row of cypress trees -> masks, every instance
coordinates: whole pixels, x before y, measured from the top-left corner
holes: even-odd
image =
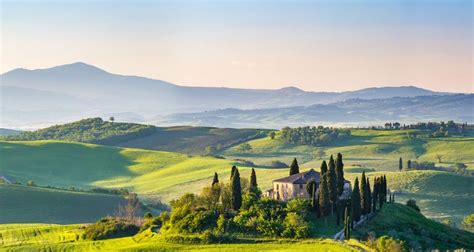
[[[242,191],[240,178],[240,174],[238,169],[236,166],[232,166],[231,171],[231,178],[230,176],[231,184],[231,205],[232,209],[236,211],[239,210],[242,204]],[[252,170],[250,178],[250,191],[256,191],[258,188],[256,174],[254,169],[252,167]],[[215,173],[213,178],[212,185],[213,186],[218,183],[219,183],[218,175],[219,174]]]

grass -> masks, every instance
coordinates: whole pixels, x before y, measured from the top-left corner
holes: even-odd
[[[325,239],[310,239],[297,241],[287,240],[266,240],[252,241],[248,241],[248,243],[224,244],[198,245],[168,243],[163,241],[158,234],[149,232],[141,233],[133,237],[122,238],[98,241],[86,241],[81,239],[81,235],[83,231],[83,225],[62,225],[40,224],[4,224],[0,226],[0,243],[2,247],[11,251],[45,250],[62,251],[132,251],[136,250],[145,251],[149,250],[152,251],[254,251],[258,250],[271,251],[358,251],[359,248],[364,248],[364,245],[354,240],[347,243],[338,242],[333,240]]]
[[[474,234],[469,232],[450,227],[429,219],[424,216],[412,208],[399,204],[386,204],[378,214],[374,218],[355,230],[353,235],[358,238],[362,239],[366,239],[369,232],[373,232],[378,236],[387,235],[407,241],[410,247],[425,250],[435,249],[444,250],[450,250],[463,248],[466,249],[474,249]]]
[[[16,185],[4,185],[0,184],[0,223],[27,223],[31,222],[54,223],[78,223],[93,222],[102,217],[108,215],[112,215],[117,208],[119,204],[124,204],[123,198],[118,196],[112,195],[93,193],[77,192]]]

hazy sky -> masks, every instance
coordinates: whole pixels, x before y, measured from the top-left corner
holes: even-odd
[[[137,75],[169,81],[181,85],[256,88],[278,88],[290,85],[313,91],[343,91],[375,86],[413,85],[440,91],[474,92],[473,47],[473,8],[471,0],[419,1],[181,1],[1,1],[1,40],[0,71],[4,72],[16,68],[42,68],[80,61],[95,65],[114,73]]]

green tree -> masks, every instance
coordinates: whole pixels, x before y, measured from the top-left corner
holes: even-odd
[[[367,198],[366,204],[366,208],[367,214],[371,213],[372,207],[372,195],[371,191],[369,178],[367,176],[366,189],[366,193],[368,200]]]
[[[339,196],[341,196],[344,190],[344,173],[343,168],[344,166],[341,153],[338,153],[337,156],[336,161],[336,165],[337,191]]]
[[[320,160],[326,155],[326,153],[323,148],[319,148],[317,152],[317,154]]]
[[[242,194],[240,176],[238,169],[236,168],[234,173],[232,177],[231,188],[231,205],[233,210],[238,211],[240,208],[242,204]]]
[[[411,169],[411,160],[408,160],[407,163],[407,169]]]
[[[351,221],[349,214],[349,208],[347,207],[345,207],[344,216],[344,237],[346,240],[350,239],[350,235]]]
[[[335,162],[332,155],[331,154],[329,161],[329,167],[328,171],[326,175],[327,178],[329,195],[331,206],[331,213],[335,212],[334,211],[335,205],[338,198],[336,174],[336,171]]]
[[[376,212],[377,205],[378,201],[379,185],[377,177],[374,177],[374,187],[372,195],[372,212]]]
[[[442,161],[443,155],[439,154],[436,154],[435,157],[438,161],[438,163],[442,163]]]
[[[110,118],[109,116],[109,121],[113,123],[115,120],[115,119],[112,115]]]
[[[206,156],[207,155],[214,155],[217,150],[216,147],[212,146],[207,146],[205,149]]]
[[[296,158],[294,158],[290,166],[290,171],[289,175],[292,176],[290,175],[298,174],[299,172],[299,166]]]
[[[252,150],[252,148],[250,144],[246,143],[242,143],[239,147],[239,151],[244,152],[248,152]]]
[[[258,187],[257,183],[257,179],[256,174],[254,168],[252,168],[252,170],[250,178],[250,187],[251,191],[253,191],[257,189]]]
[[[234,174],[237,169],[238,168],[234,165],[235,166],[232,166],[231,170],[231,174],[230,179],[232,182],[232,178]]]
[[[271,133],[270,131],[270,135],[269,133],[271,139],[273,139],[271,140],[275,139],[275,136],[276,134],[273,130]]]
[[[321,176],[325,175],[328,169],[326,161],[323,160],[320,168],[321,172]]]
[[[359,186],[359,182],[357,176],[354,183],[354,185],[351,201],[353,217],[353,221],[359,222],[358,221],[360,220],[361,212],[361,200]]]
[[[219,183],[218,174],[215,172],[212,183],[212,187],[213,186],[218,183]]]
[[[330,202],[328,186],[326,174],[321,176],[321,181],[319,191],[319,204],[320,214],[322,217],[326,217],[329,213],[330,209]],[[326,219],[326,226],[327,224],[327,217]]]
[[[402,171],[403,167],[403,161],[401,157],[399,159],[399,170]]]
[[[463,228],[468,229],[466,230],[474,231],[474,214],[472,214],[465,216],[463,219],[462,224]]]
[[[367,206],[368,206],[367,202],[368,202],[367,187],[367,182],[365,174],[365,172],[363,172],[360,184],[360,194],[361,204],[360,202],[361,208],[361,213],[362,215],[366,215],[368,212]]]

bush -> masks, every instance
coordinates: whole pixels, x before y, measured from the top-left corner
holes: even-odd
[[[418,211],[419,212],[420,212],[420,208],[417,206],[416,201],[415,199],[409,199],[406,203],[406,205]]]
[[[272,161],[270,165],[273,168],[287,168],[289,167],[288,164],[285,163],[277,160],[278,161]]]
[[[394,252],[398,252],[409,251],[409,250],[405,242],[388,236],[383,236],[379,238],[378,238],[376,244],[377,242],[377,248],[376,246],[377,251],[383,252],[387,251]]]
[[[139,227],[133,224],[127,222],[123,220],[110,218],[104,218],[93,224],[87,226],[83,235],[83,238],[89,240],[99,240],[115,238],[130,236],[137,234],[139,230]]]
[[[305,238],[309,236],[310,232],[308,223],[306,222],[302,216],[294,212],[290,212],[286,217],[284,222],[284,226],[285,228],[282,233],[283,238],[284,237],[293,238]]]

